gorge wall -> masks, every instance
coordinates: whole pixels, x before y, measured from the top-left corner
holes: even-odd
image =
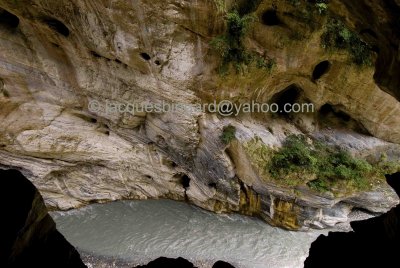
[[[308,227],[322,228],[346,220],[349,212],[355,207],[383,213],[398,202],[396,195],[385,183],[378,183],[368,190],[335,194],[317,192],[306,185],[286,185],[265,177],[257,166],[259,155],[253,157],[249,154],[265,147],[276,151],[290,134],[302,134],[348,150],[354,155],[374,160],[383,154],[392,161],[398,161],[400,154],[400,110],[398,86],[399,42],[395,14],[400,5],[395,1],[329,1],[329,17],[309,8],[310,3],[303,1],[258,1],[253,10],[254,21],[243,42],[246,49],[256,54],[262,64],[273,58],[276,67],[266,70],[247,65],[238,73],[233,70],[223,76],[218,71],[222,59],[210,42],[227,31],[224,15],[242,2],[201,0],[191,1],[172,0],[164,1],[133,0],[89,1],[0,0],[0,166],[17,168],[40,190],[48,208],[65,210],[82,206],[92,202],[104,202],[121,199],[167,198],[190,202],[203,208],[218,212],[236,212],[260,217],[274,225],[296,230]],[[295,91],[295,100],[314,103],[316,113],[303,113],[286,116],[257,113],[226,117],[194,110],[159,113],[112,113],[107,110],[107,103],[162,103],[199,104],[220,100],[242,103],[254,101],[268,103]],[[376,66],[358,66],[349,61],[349,54],[343,50],[328,50],[321,46],[321,37],[329,24],[330,16],[336,16],[371,45]],[[236,127],[236,139],[227,146],[219,137],[227,124]],[[327,106],[329,113],[321,113]],[[370,13],[365,15],[366,6]]]

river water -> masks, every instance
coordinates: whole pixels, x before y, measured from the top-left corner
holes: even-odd
[[[144,263],[161,256],[177,258],[182,257],[194,261],[209,261],[223,260],[229,262],[239,268],[297,268],[302,267],[311,243],[321,234],[328,231],[292,232],[272,227],[260,220],[239,215],[218,215],[184,203],[166,200],[147,200],[145,201],[119,201],[106,204],[94,204],[81,209],[64,212],[53,212],[52,216],[55,220],[60,231],[69,241],[80,250],[91,254],[108,258],[115,258],[136,263]]]

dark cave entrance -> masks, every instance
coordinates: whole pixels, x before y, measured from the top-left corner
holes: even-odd
[[[331,63],[329,61],[325,60],[316,65],[312,74],[312,78],[314,82],[315,81],[319,79],[329,71],[331,67]]]
[[[4,9],[0,8],[0,25],[2,25],[11,30],[16,29],[19,25],[20,21],[18,17]]]
[[[296,85],[292,84],[285,89],[278,93],[273,96],[271,103],[277,104],[279,109],[278,110],[278,114],[285,116],[289,116],[289,113],[285,111],[286,108],[286,110],[293,106],[300,98],[302,94],[302,89]]]
[[[266,10],[262,15],[261,19],[263,24],[269,26],[276,26],[281,24],[281,21],[277,15],[277,14],[276,10],[272,9],[268,10]]]
[[[326,102],[319,110],[319,121],[326,127],[337,127],[341,128],[350,129],[361,134],[372,136],[369,132],[363,125],[363,124],[358,121],[342,110],[342,107],[339,105],[332,105]]]
[[[190,186],[190,178],[185,174],[183,174],[180,181],[184,189],[187,190]]]

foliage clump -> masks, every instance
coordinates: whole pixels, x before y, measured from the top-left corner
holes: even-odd
[[[287,137],[281,149],[274,154],[266,167],[273,178],[277,180],[291,180],[293,185],[306,184],[312,189],[323,192],[331,190],[334,188],[346,187],[353,190],[368,190],[371,186],[371,179],[376,179],[384,174],[384,170],[378,166],[374,166],[363,159],[356,158],[346,151],[335,147],[326,145],[319,142],[308,142],[306,137],[302,135],[292,135]]]
[[[235,139],[236,129],[235,127],[231,125],[228,125],[224,127],[222,133],[220,137],[220,139],[224,144],[228,145],[231,141]]]
[[[250,64],[255,61],[264,61],[264,64],[257,64],[257,67],[261,68],[265,68],[270,71],[275,66],[275,62],[270,59],[265,59],[258,55],[247,51],[244,45],[244,39],[249,30],[252,23],[256,21],[255,16],[248,14],[240,15],[238,11],[234,10],[226,14],[226,19],[227,29],[225,34],[213,38],[210,44],[213,49],[218,52],[222,58],[222,63],[219,70],[222,75],[228,73],[229,67],[232,64],[235,68],[237,72],[243,71],[243,67]]]
[[[357,34],[346,27],[344,23],[339,20],[335,19],[330,19],[326,25],[326,29],[324,33],[321,38],[321,43],[324,48],[329,49],[343,49],[348,51],[351,57],[352,62],[360,66],[372,66],[372,55],[370,46],[361,39]]]

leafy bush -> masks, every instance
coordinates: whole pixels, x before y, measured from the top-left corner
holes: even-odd
[[[344,23],[338,20],[334,19],[330,19],[327,24],[325,33],[321,36],[321,43],[324,48],[329,49],[344,49],[348,51],[351,57],[351,59],[355,64],[368,66],[372,65],[372,60],[371,49],[369,45],[362,40],[358,35],[347,28]]]
[[[221,55],[222,59],[222,64],[220,68],[220,73],[223,74],[227,72],[228,66],[230,63],[234,63],[237,71],[240,72],[242,64],[248,64],[251,62],[251,58],[250,54],[246,52],[243,43],[243,39],[247,32],[249,28],[250,23],[254,21],[254,17],[250,15],[244,15],[243,17],[239,15],[238,11],[229,12],[226,16],[227,26],[226,34],[214,38],[210,43],[211,47],[217,51]]]
[[[227,145],[228,144],[234,139],[235,139],[236,129],[234,126],[230,125],[223,127],[223,131],[220,137],[221,141],[225,144]]]
[[[271,159],[270,163],[267,167],[272,177],[279,180],[288,176],[303,183],[310,181],[308,184],[312,189],[317,189],[321,191],[326,191],[338,182],[342,181],[346,181],[358,189],[364,189],[368,187],[368,181],[366,178],[371,176],[374,170],[372,166],[364,160],[355,158],[345,151],[317,142],[314,144],[308,144],[304,135],[292,135],[287,138],[282,147]]]
[[[310,151],[310,145],[307,144],[305,136],[299,135],[300,136],[290,135],[285,141],[282,148],[272,157],[270,165],[270,172],[274,177],[278,178],[288,173],[296,172],[309,171],[314,172],[318,160],[315,157],[315,155],[311,149]]]
[[[319,192],[328,192],[330,189],[330,187],[329,183],[325,180],[321,179],[317,179],[308,183],[308,186],[312,189]]]
[[[226,14],[227,29],[225,34],[214,38],[211,40],[210,44],[213,49],[218,52],[222,58],[222,63],[219,70],[220,74],[225,75],[228,71],[230,64],[233,64],[237,72],[243,71],[243,65],[248,65],[256,61],[256,65],[259,69],[264,68],[271,72],[276,63],[272,60],[266,60],[260,56],[246,51],[243,42],[244,39],[249,30],[251,23],[257,19],[252,15],[248,14],[241,16],[237,10],[235,10]]]

